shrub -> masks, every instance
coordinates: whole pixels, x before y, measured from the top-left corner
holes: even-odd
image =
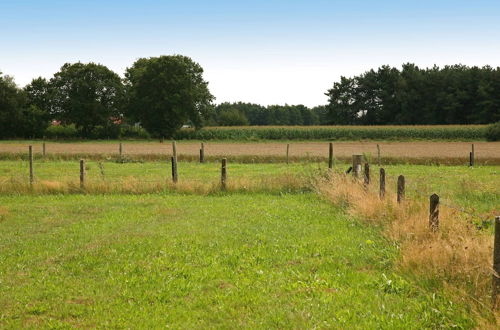
[[[78,137],[78,131],[75,126],[76,125],[71,124],[73,125],[52,125],[48,127],[45,131],[45,136],[48,138],[56,138],[67,139],[74,138]]]
[[[498,122],[489,126],[488,127],[486,131],[486,139],[489,141],[500,141],[500,122]]]

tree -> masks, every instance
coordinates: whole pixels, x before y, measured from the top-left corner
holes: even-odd
[[[221,111],[218,115],[218,124],[221,126],[246,126],[250,123],[246,117],[242,112],[238,110],[233,108],[234,109],[225,109]]]
[[[50,86],[53,90],[53,94],[51,94],[51,114],[56,118],[67,124],[74,123],[84,137],[88,137],[97,126],[112,127],[114,121],[122,115],[122,109],[124,93],[124,88],[120,77],[115,73],[103,65],[92,63],[84,64],[79,62],[72,64],[67,63],[63,65],[61,69],[50,81]]]
[[[172,137],[175,132],[188,122],[192,123],[197,129],[202,127],[204,119],[208,118],[212,102],[214,98],[208,89],[208,84],[203,78],[203,68],[187,56],[175,55],[139,59],[126,72],[126,81],[130,115],[139,120],[144,128],[156,137]]]
[[[0,138],[15,137],[20,137],[25,135],[22,127],[23,121],[23,115],[22,110],[25,104],[25,99],[21,89],[20,91],[10,76],[3,76],[0,71]]]

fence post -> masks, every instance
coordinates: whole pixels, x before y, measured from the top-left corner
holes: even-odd
[[[402,175],[401,174],[398,178],[397,185],[397,201],[398,203],[402,203],[404,201],[405,195],[405,177]]]
[[[119,157],[121,161],[122,158],[123,150],[123,146],[121,141],[119,144]]]
[[[204,144],[205,143],[201,142],[200,155],[200,163],[204,163]]]
[[[80,188],[83,189],[85,184],[85,162],[82,158],[80,161]]]
[[[172,179],[173,183],[177,183],[178,179],[177,166],[177,161],[176,157],[172,156],[171,158],[172,174]]]
[[[493,254],[493,266],[492,289],[492,298],[493,306],[492,306],[494,310],[498,310],[500,307],[500,216],[496,216],[495,219],[494,247]]]
[[[226,187],[227,179],[227,159],[225,158],[223,158],[221,164],[221,188],[222,190],[226,190],[227,186]]]
[[[475,157],[476,159],[475,155],[476,156],[474,152],[474,142],[472,145],[472,165],[473,167],[476,160]]]
[[[361,171],[362,155],[353,155],[352,158],[353,163],[352,164],[353,175],[355,178],[359,178]]]
[[[475,156],[474,148],[474,144],[472,144],[471,148],[471,152],[469,154],[469,166],[472,167],[474,166]]]
[[[429,219],[429,226],[432,231],[437,231],[439,228],[439,196],[436,194],[434,194],[430,196],[430,200]]]
[[[42,152],[44,158],[46,155],[46,144],[47,143],[43,142],[42,147]]]
[[[370,168],[368,163],[365,163],[364,170],[364,185],[367,186],[370,184]]]
[[[380,147],[378,143],[377,145],[377,156],[378,166],[382,165],[381,164],[381,156]]]
[[[172,153],[173,157],[177,160],[176,144],[176,141],[173,141],[172,144]]]
[[[289,164],[289,154],[290,144],[287,144],[286,155],[286,164]]]
[[[383,199],[385,196],[385,169],[381,168],[380,169],[380,180],[379,195],[380,199]]]
[[[329,145],[329,159],[328,168],[331,169],[333,168],[333,143],[330,142]]]
[[[29,179],[30,185],[32,185],[34,181],[34,177],[33,162],[33,149],[31,145],[29,147]]]

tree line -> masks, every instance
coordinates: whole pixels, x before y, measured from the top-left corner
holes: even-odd
[[[341,77],[326,94],[329,98],[328,109],[329,116],[332,124],[360,125],[443,124],[485,124],[500,121],[500,68],[454,65],[441,68],[435,66],[431,68],[422,69],[415,65],[409,63],[403,65],[401,70],[388,66],[383,66],[379,68],[351,78]]]
[[[92,63],[66,63],[51,79],[37,78],[22,89],[18,88],[11,77],[0,75],[0,138],[27,137],[42,137],[50,132],[51,127],[62,132],[73,129],[69,136],[75,135],[94,138],[117,137],[124,134],[133,134],[145,129],[147,133],[157,137],[169,137],[186,123],[198,128],[202,127],[204,119],[211,112],[213,97],[208,88],[208,84],[203,78],[203,68],[187,56],[175,55],[138,59],[131,67],[126,70],[124,79],[103,65]]]
[[[141,137],[170,137],[185,124],[197,129],[206,126],[283,125],[356,125],[441,124],[484,124],[500,121],[500,68],[482,67],[470,67],[459,65],[421,69],[413,64],[403,64],[402,69],[386,66],[352,77],[341,77],[326,94],[329,98],[328,104],[311,108],[301,105],[262,105],[244,102],[213,104],[214,99],[203,76],[203,68],[188,57],[180,55],[139,58],[131,67],[127,68],[123,79],[104,65],[92,63],[65,63],[51,79],[37,78],[23,88],[18,88],[11,77],[0,74],[0,138],[37,138],[54,136],[96,138],[115,138],[120,136]]]

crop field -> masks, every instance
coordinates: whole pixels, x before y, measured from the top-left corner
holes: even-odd
[[[453,164],[467,164],[469,160],[469,153],[471,149],[471,143],[463,142],[432,142],[428,141],[412,142],[368,142],[334,142],[334,157],[340,160],[346,161],[354,154],[363,154],[373,161],[377,159],[378,153],[377,144],[380,149],[381,159],[387,163],[403,163],[426,164],[432,163]],[[240,162],[284,162],[286,158],[287,143],[289,146],[289,161],[317,161],[328,157],[328,142],[265,142],[261,143],[253,142],[205,142],[205,156],[211,160],[219,159],[223,157]],[[120,141],[59,143],[46,141],[46,157],[69,159],[88,158],[99,159],[104,159],[118,156]],[[140,160],[168,159],[172,154],[172,148],[171,143],[167,143],[136,141],[122,141],[123,157]],[[0,158],[5,159],[21,158],[27,156],[28,145],[33,145],[35,156],[39,157],[42,152],[42,143],[38,141],[5,141],[0,144]],[[500,164],[500,142],[474,142],[476,160],[482,164]],[[200,142],[181,141],[177,143],[177,153],[180,160],[196,160],[199,156]]]
[[[177,132],[174,138],[178,140],[296,140],[395,140],[399,141],[406,140],[452,140],[463,141],[486,140],[486,135],[487,125],[448,125],[444,126],[434,125],[430,126],[424,125],[410,126],[256,126],[224,127],[207,127],[200,130],[184,129]]]
[[[192,161],[178,161],[179,181],[172,184],[170,162],[121,160],[114,157],[86,160],[85,187],[79,185],[79,161],[36,157],[34,163],[34,184],[29,185],[29,161],[20,158],[0,161],[0,328],[102,327],[121,328],[133,327],[214,328],[377,328],[459,328],[494,327],[496,316],[486,307],[490,302],[493,216],[500,214],[500,166],[438,166],[402,164],[383,164],[387,179],[386,202],[378,198],[378,166],[372,162],[370,186],[364,187],[344,177],[348,162],[337,161],[330,172],[324,160],[248,164],[228,161],[227,190],[220,188],[221,161],[210,160],[202,164]],[[424,225],[428,220],[428,198],[433,192],[441,196],[442,229],[440,235],[431,235]],[[396,204],[396,179],[401,173],[406,179],[406,202],[403,207]],[[115,143],[85,143],[78,146],[116,147]],[[124,143],[125,154],[145,143]],[[186,146],[200,146],[183,142],[177,145],[178,155],[187,151]],[[170,144],[149,143],[170,153]],[[227,143],[222,146],[241,146],[249,144]],[[476,144],[476,153],[480,152],[482,144]],[[206,152],[210,152],[212,144],[206,144]],[[441,251],[436,259],[433,249]]]

